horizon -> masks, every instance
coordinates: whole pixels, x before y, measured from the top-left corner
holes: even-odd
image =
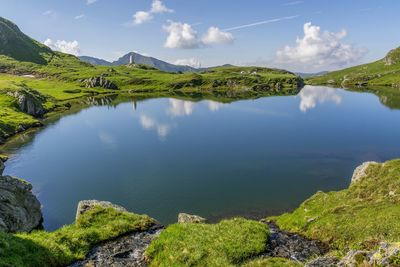
[[[88,56],[113,61],[130,52],[152,57],[174,64],[196,67],[208,67],[229,64],[240,66],[256,66],[285,69],[294,72],[311,73],[336,70],[365,63],[383,58],[388,51],[399,46],[400,40],[397,30],[400,24],[395,18],[400,3],[393,0],[379,1],[372,0],[338,1],[334,3],[320,2],[314,0],[294,1],[287,0],[259,1],[229,3],[224,0],[210,6],[209,1],[198,3],[190,3],[177,0],[147,0],[132,2],[122,0],[111,3],[105,0],[74,0],[67,3],[63,1],[40,0],[33,3],[27,0],[4,0],[0,15],[16,23],[24,33],[55,50],[79,56]],[[342,19],[336,19],[339,12]],[[36,19],[30,20],[33,15]]]

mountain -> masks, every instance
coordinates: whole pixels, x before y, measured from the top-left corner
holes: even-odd
[[[305,78],[316,77],[324,75],[328,73],[328,71],[320,71],[322,72],[312,73],[308,73],[296,72],[295,74],[303,78],[303,79]]]
[[[0,55],[5,55],[19,61],[23,61],[30,62],[38,64],[46,64],[47,62],[46,58],[53,56],[53,51],[46,46],[34,40],[21,32],[17,25],[8,20],[4,18],[0,17]]]
[[[105,60],[92,57],[84,56],[78,57],[83,61],[89,63],[93,65],[112,66],[116,66],[129,64],[132,57],[132,62],[136,64],[141,64],[156,68],[162,71],[169,72],[196,72],[200,70],[189,66],[179,65],[175,65],[155,58],[141,55],[142,54],[131,52],[121,57],[117,60],[113,62],[109,62]]]
[[[374,62],[328,73],[319,77],[312,77],[306,80],[308,84],[331,85],[347,87],[358,86],[356,87],[381,86],[387,86],[400,88],[400,46],[398,48],[391,50],[384,58]]]

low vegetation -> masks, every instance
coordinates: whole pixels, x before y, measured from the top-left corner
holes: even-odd
[[[362,180],[354,183],[347,189],[342,191],[325,193],[319,192],[305,202],[293,212],[284,214],[273,218],[282,229],[303,234],[308,237],[321,240],[330,244],[332,248],[341,251],[345,251],[349,249],[372,249],[381,242],[397,242],[400,238],[400,208],[400,160],[395,160],[380,164],[370,165],[366,172],[368,174]]]
[[[119,236],[125,233],[145,230],[152,226],[155,222],[147,216],[118,211],[111,208],[107,208],[95,207],[82,215],[76,223],[59,229],[53,232],[37,231],[27,234],[9,234],[0,232],[0,266],[18,267],[31,266],[65,266],[74,261],[84,258],[92,246],[102,241],[111,239]]]
[[[266,250],[267,242],[269,234],[268,226],[264,224],[254,221],[237,218],[236,219],[224,220],[217,224],[175,224],[170,226],[162,232],[158,239],[152,242],[150,246],[147,250],[147,254],[151,261],[151,266],[237,266],[249,258],[258,255]]]
[[[304,265],[291,260],[290,260],[282,258],[268,257],[264,257],[266,258],[263,258],[252,260],[247,263],[243,264],[242,267],[300,267]]]

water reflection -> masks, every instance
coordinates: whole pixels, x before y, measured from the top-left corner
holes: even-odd
[[[310,86],[305,86],[298,95],[301,99],[299,108],[302,112],[306,112],[310,109],[315,108],[317,104],[321,104],[329,101],[335,103],[336,105],[340,105],[342,101],[342,97],[336,89],[324,87]]]
[[[152,130],[152,129],[156,130],[157,133],[160,138],[164,139],[169,133],[172,127],[172,126],[166,123],[161,123],[152,117],[144,113],[142,113],[139,120],[142,127],[146,130]]]

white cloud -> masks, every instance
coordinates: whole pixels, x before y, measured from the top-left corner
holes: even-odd
[[[195,58],[189,58],[185,59],[178,59],[173,62],[175,65],[179,65],[190,66],[195,68],[199,68],[201,67],[201,63],[199,59]]]
[[[55,14],[53,10],[47,10],[41,14],[45,15],[43,16],[47,16],[54,15]]]
[[[69,54],[76,55],[76,56],[80,54],[80,51],[79,44],[76,40],[74,41],[69,42],[64,40],[60,40],[54,41],[51,39],[46,39],[44,43],[45,45],[49,47],[53,50],[58,51]]]
[[[207,102],[208,108],[210,111],[215,112],[219,110],[219,109],[225,104],[221,103],[215,101],[209,100]]]
[[[82,19],[86,16],[83,14],[82,14],[75,16],[74,19],[78,20],[81,19]]]
[[[86,4],[89,5],[93,4],[98,1],[96,0],[86,0]]]
[[[153,0],[151,8],[149,11],[137,11],[133,16],[133,24],[135,25],[139,25],[152,20],[154,18],[153,14],[172,13],[174,12],[174,10],[167,7],[164,4],[161,0]]]
[[[296,65],[305,67],[302,68],[317,69],[342,66],[357,61],[365,54],[366,50],[357,48],[350,44],[346,44],[341,41],[348,35],[345,29],[337,33],[326,31],[321,31],[320,27],[312,24],[309,22],[304,24],[304,34],[303,38],[297,38],[295,47],[287,46],[277,51],[277,63],[292,66]]]
[[[205,45],[220,44],[228,44],[233,42],[234,40],[234,38],[232,34],[228,32],[221,31],[219,28],[215,27],[210,27],[205,35],[203,36],[202,41]]]
[[[168,34],[167,39],[163,47],[170,48],[178,48],[187,49],[198,48],[200,45],[200,41],[198,37],[197,33],[190,24],[170,21],[168,25],[164,25],[163,28]]]
[[[174,10],[167,7],[162,3],[163,2],[159,0],[155,0],[152,2],[152,6],[150,12],[153,13],[173,13],[174,11]]]
[[[341,104],[342,100],[342,96],[338,94],[336,89],[323,87],[305,86],[300,92],[298,95],[300,98],[300,103],[299,107],[302,112],[305,112],[316,107],[317,103],[323,103],[329,101],[330,101],[338,105]]]
[[[149,116],[145,114],[141,114],[139,119],[140,121],[140,123],[144,129],[149,130],[155,129],[157,133],[160,138],[165,138],[169,133],[171,129],[171,126],[167,124],[158,123],[156,120]]]
[[[142,11],[137,11],[133,16],[133,22],[135,25],[139,25],[149,21],[153,19],[153,17],[150,12]]]
[[[210,27],[207,32],[202,39],[199,38],[197,33],[190,24],[172,21],[168,21],[168,24],[163,26],[163,28],[168,34],[164,47],[169,48],[191,49],[204,47],[217,44],[225,44],[231,43],[235,40],[233,36],[230,32],[223,31],[216,27]]]
[[[194,102],[176,99],[169,99],[169,106],[167,110],[167,114],[171,115],[173,117],[186,116],[190,116],[193,112],[195,105],[195,103]]]

